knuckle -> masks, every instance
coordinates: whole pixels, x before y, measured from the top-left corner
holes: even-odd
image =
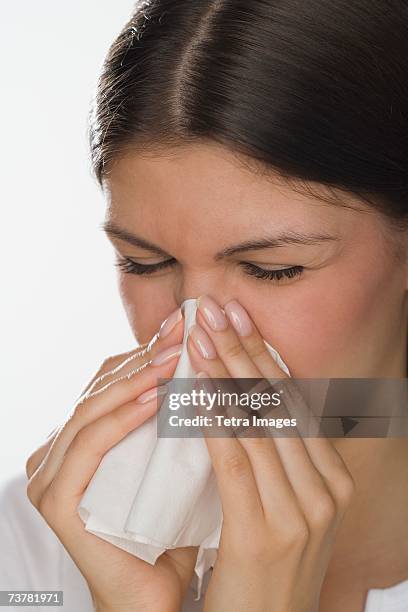
[[[137,349],[139,352],[143,352],[149,345],[151,341],[148,341],[144,343],[138,345]]]
[[[102,362],[101,367],[100,365],[99,371],[101,374],[106,372],[110,370],[118,360],[118,356],[107,356]]]
[[[91,390],[91,392],[94,392],[96,388],[98,388],[104,385],[109,379],[110,374],[113,370],[109,370],[102,373],[98,376],[92,385]]]
[[[350,473],[343,473],[335,479],[335,494],[339,504],[341,508],[346,508],[349,504],[355,493],[356,489],[356,484]]]
[[[68,452],[90,455],[101,459],[106,451],[111,445],[112,432],[116,433],[119,429],[121,434],[125,435],[127,432],[124,421],[117,413],[117,411],[114,411],[108,415],[109,422],[100,423],[92,422],[85,426],[76,433],[69,446]]]
[[[324,527],[330,523],[335,519],[337,512],[336,505],[333,499],[329,493],[322,493],[319,497],[317,501],[313,505],[312,509],[308,517],[310,523],[314,528]]]
[[[40,513],[44,516],[46,516],[47,512],[49,511],[50,505],[50,496],[45,492],[40,499],[37,506]]]
[[[160,332],[156,332],[145,345],[141,345],[143,346],[142,353],[143,354],[146,352],[151,353],[159,343],[160,338],[159,333]]]
[[[109,376],[113,374],[120,365],[121,361],[117,358],[111,357],[107,357],[103,362],[99,370],[98,371],[94,381],[92,385],[92,389],[99,387],[103,385],[106,379],[109,379]]]
[[[25,470],[27,478],[31,478],[34,473],[44,461],[58,433],[54,433],[53,437],[50,437],[40,446],[31,453],[27,459],[25,465]]]
[[[103,361],[98,371],[97,370],[96,380],[99,382],[103,381],[106,377],[120,367],[123,362],[130,358],[131,352],[110,356],[106,357]]]
[[[232,477],[242,477],[247,472],[248,468],[248,462],[246,458],[243,454],[235,453],[226,456],[223,460],[222,463],[227,473]]]
[[[264,437],[258,436],[260,437],[253,437],[247,440],[251,448],[251,452],[261,461],[265,461],[266,465],[269,461],[271,456],[271,452],[270,438]]]
[[[55,516],[56,512],[56,500],[51,486],[46,490],[41,497],[38,502],[38,509],[41,515],[48,517]]]
[[[257,342],[252,345],[248,347],[247,351],[251,359],[256,359],[266,354],[267,352],[265,348],[265,344],[263,347],[260,343]]]
[[[81,394],[80,401],[86,400],[96,392],[108,386],[115,381],[115,377],[120,375],[122,370],[125,371],[130,367],[134,366],[134,369],[146,360],[146,349],[145,344],[124,353],[106,357],[85,389]]]
[[[122,371],[123,371],[130,367],[136,368],[141,362],[141,356],[139,351],[135,352],[134,351],[130,354],[122,355],[120,359],[115,360],[115,362],[111,364],[111,369],[103,374],[102,375],[99,380],[99,383],[103,383],[105,381],[109,381],[113,376],[120,375]]]
[[[269,440],[260,436],[261,437],[254,437],[250,439],[250,445],[253,451],[254,451],[258,454],[263,452],[267,453],[269,449],[269,445],[268,444]]]
[[[144,343],[138,346],[136,354],[137,357],[141,359],[143,358],[144,359],[152,352],[152,348],[157,344],[158,340],[158,334],[151,339],[151,341]]]
[[[35,479],[31,478],[30,478],[27,483],[26,488],[26,494],[31,504],[37,507],[38,491],[37,483],[36,483]]]
[[[286,528],[280,529],[280,543],[283,550],[295,551],[304,549],[310,538],[310,530],[306,521],[303,517],[299,517],[291,521]]]
[[[243,345],[239,342],[238,342],[231,345],[226,348],[226,353],[227,357],[231,358],[235,358],[240,356],[244,353],[244,349]]]
[[[115,358],[114,356],[109,356],[105,358],[104,358],[102,362],[101,362],[94,375],[92,378],[93,384],[102,376],[107,372],[111,370],[112,369]]]
[[[76,403],[68,419],[67,418],[67,423],[72,421],[73,420],[77,421],[81,421],[88,408],[88,397],[86,396],[82,396]]]
[[[85,426],[77,432],[71,442],[70,446],[71,450],[77,451],[81,451],[85,449],[89,449],[92,445],[93,441],[92,429],[90,425]]]
[[[133,383],[133,380],[134,376],[140,373],[146,368],[150,366],[150,361],[144,361],[141,363],[135,363],[133,368],[129,372],[118,379],[118,382],[122,381],[125,382],[129,382],[129,381]]]

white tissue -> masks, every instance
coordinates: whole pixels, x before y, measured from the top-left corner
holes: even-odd
[[[195,569],[198,580],[197,601],[200,597],[204,573],[215,564],[222,523],[222,509],[210,458],[204,438],[157,438],[157,416],[155,415],[129,434],[105,454],[82,497],[77,510],[87,530],[151,564],[167,549],[189,546],[199,546]],[[182,305],[185,321],[182,351],[173,378],[197,378],[189,358],[186,342],[189,328],[194,324],[197,306],[196,299],[186,299]],[[280,367],[290,376],[289,370],[276,350],[264,340],[267,348]]]

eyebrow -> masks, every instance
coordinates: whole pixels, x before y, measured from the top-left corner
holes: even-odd
[[[330,241],[338,241],[339,237],[333,235],[322,233],[312,233],[306,234],[301,232],[289,231],[281,232],[273,236],[250,240],[226,248],[215,254],[215,260],[217,261],[243,251],[258,250],[268,248],[277,248],[289,245],[314,245]],[[161,256],[169,257],[169,254],[159,247],[134,234],[120,227],[110,220],[101,224],[101,228],[108,236],[115,237],[128,243],[146,250]]]

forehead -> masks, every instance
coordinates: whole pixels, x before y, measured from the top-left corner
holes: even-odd
[[[306,194],[295,188],[276,173],[266,172],[265,167],[237,154],[218,144],[199,143],[174,150],[163,150],[159,153],[148,155],[130,151],[114,160],[104,185],[108,206],[108,216],[132,225],[136,216],[143,226],[166,219],[168,223],[176,220],[188,231],[193,227],[225,227],[226,222],[236,227],[269,223],[278,225],[280,229],[285,227],[306,229],[315,228],[317,224],[333,229],[350,214],[350,209],[337,206],[324,200],[328,191],[314,184],[314,195]]]

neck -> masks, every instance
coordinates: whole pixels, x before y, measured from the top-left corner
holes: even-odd
[[[368,588],[386,588],[408,579],[408,523],[407,518],[408,498],[408,438],[402,438],[372,438],[336,439],[335,444],[352,474],[356,484],[355,495],[339,528],[321,594],[321,611],[330,609],[336,612],[347,603],[342,609],[363,609]]]
[[[321,592],[319,612],[342,612],[346,610],[364,610],[368,590],[374,588],[388,588],[408,579],[408,523],[407,519],[408,497],[408,435],[406,419],[404,428],[391,419],[388,433],[401,437],[366,438],[336,438],[331,441],[343,458],[356,484],[354,497],[338,530]],[[398,342],[392,342],[393,351],[383,364],[378,364],[378,372],[372,377],[408,379],[408,350],[407,333],[398,336]],[[401,385],[402,397],[397,403],[402,409],[402,414],[406,416],[406,385]],[[388,396],[382,399],[388,407],[390,415],[394,414],[391,404],[395,402]],[[405,312],[405,330],[407,317]]]

